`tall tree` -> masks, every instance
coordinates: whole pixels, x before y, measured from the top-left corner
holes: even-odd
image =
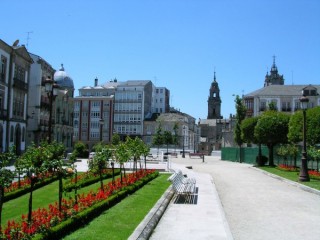
[[[161,123],[159,123],[158,127],[154,136],[153,137],[153,145],[156,145],[157,147],[157,157],[159,154],[159,149],[160,145],[164,144],[163,143],[163,141],[162,128]]]
[[[126,143],[120,142],[116,149],[113,151],[115,160],[119,163],[120,167],[120,174],[121,184],[123,180],[122,171],[123,167],[124,169],[124,163],[130,160],[131,156],[132,156]]]
[[[259,116],[255,117],[246,118],[242,121],[241,126],[241,132],[243,141],[247,143],[251,143],[258,144],[258,155],[256,158],[256,162],[258,166],[263,166],[265,161],[263,159],[262,155],[261,144],[255,136],[254,134],[254,130],[256,126],[259,119]]]
[[[175,153],[176,151],[176,147],[179,143],[179,138],[178,134],[179,126],[177,122],[174,123],[173,132],[174,130],[173,139],[173,143],[175,146]]]
[[[236,124],[234,132],[234,139],[237,144],[239,147],[239,161],[241,164],[242,160],[242,147],[243,141],[241,133],[241,122],[245,119],[246,109],[241,98],[237,95],[235,99],[236,115]]]
[[[52,153],[46,148],[41,146],[37,147],[34,145],[30,145],[27,149],[25,153],[19,157],[17,161],[17,165],[26,171],[27,177],[29,178],[30,182],[29,204],[28,205],[28,223],[31,224],[32,220],[32,206],[33,194],[34,186],[37,180],[40,173],[44,171],[45,167],[44,166],[44,161],[49,158],[51,157]]]
[[[255,136],[258,140],[260,142],[268,147],[269,153],[269,165],[274,167],[273,154],[273,149],[276,144],[283,143],[288,143],[287,133],[288,135],[288,127],[290,116],[287,114],[280,112],[268,111],[261,115],[255,128]]]
[[[107,168],[107,165],[108,161],[112,156],[112,151],[109,147],[105,146],[104,146],[98,151],[97,151],[92,160],[92,164],[90,164],[90,170],[97,172],[98,172],[100,180],[100,185],[101,191],[104,191],[103,180],[103,170]]]
[[[168,155],[168,148],[169,144],[173,144],[173,137],[171,132],[169,131],[164,131],[163,136],[163,143],[166,144],[167,152]]]

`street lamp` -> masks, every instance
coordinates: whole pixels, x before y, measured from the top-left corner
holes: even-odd
[[[100,142],[102,142],[102,140],[103,138],[102,139],[103,135],[102,137],[103,133],[103,130],[104,120],[102,119],[99,120],[100,128]]]
[[[49,75],[45,81],[45,90],[49,99],[49,117],[48,134],[48,143],[51,143],[52,125],[52,116],[53,102],[55,98],[58,94],[58,90],[59,86],[52,80],[50,76]]]
[[[303,148],[301,160],[301,164],[299,177],[299,181],[303,182],[310,181],[310,179],[308,173],[307,159],[306,142],[306,109],[308,108],[308,104],[309,100],[307,97],[303,96],[298,100],[300,100],[301,106],[303,113]]]
[[[185,158],[185,144],[184,146],[185,142],[184,144],[185,140],[185,126],[183,126],[183,149],[182,158]]]

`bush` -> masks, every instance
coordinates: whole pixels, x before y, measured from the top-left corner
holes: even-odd
[[[75,150],[78,154],[78,157],[83,158],[88,158],[89,154],[89,151],[86,145],[82,142],[77,142],[74,147],[74,152]]]
[[[258,166],[263,166],[268,162],[268,158],[267,157],[262,155],[260,158],[259,155],[256,157],[256,162]]]

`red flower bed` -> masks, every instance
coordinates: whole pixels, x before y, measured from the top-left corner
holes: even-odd
[[[8,220],[6,227],[2,233],[6,239],[20,239],[29,237],[34,234],[40,232],[44,232],[66,219],[73,216],[98,202],[106,199],[115,192],[120,190],[124,187],[128,186],[134,183],[140,179],[154,172],[154,170],[141,170],[136,173],[127,174],[123,179],[122,184],[119,178],[113,183],[115,184],[110,183],[104,186],[104,191],[101,191],[101,189],[95,193],[91,191],[89,193],[85,194],[78,195],[78,202],[79,203],[75,204],[74,199],[63,199],[62,210],[60,213],[57,202],[48,206],[48,208],[40,208],[37,210],[32,212],[32,222],[29,227],[27,220],[27,215],[22,215],[21,222],[17,222]],[[1,231],[0,233],[0,239],[1,237]]]
[[[27,188],[30,187],[30,183],[31,183],[29,178],[26,177],[20,180],[20,186],[19,188],[19,183],[18,181],[14,182],[12,182],[10,186],[4,189],[5,191],[5,193],[13,192],[19,189]],[[42,173],[38,175],[37,179],[40,181],[44,180],[53,176],[53,173],[47,172],[46,173]]]
[[[310,177],[316,179],[320,180],[320,172],[315,170],[309,170],[308,173]]]
[[[279,164],[277,167],[278,169],[286,171],[298,171],[298,169],[296,167],[288,165],[283,164]]]

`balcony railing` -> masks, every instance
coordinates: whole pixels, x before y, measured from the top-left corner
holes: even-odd
[[[16,88],[23,90],[28,91],[28,84],[21,80],[20,79],[14,78],[13,81],[13,86]]]

